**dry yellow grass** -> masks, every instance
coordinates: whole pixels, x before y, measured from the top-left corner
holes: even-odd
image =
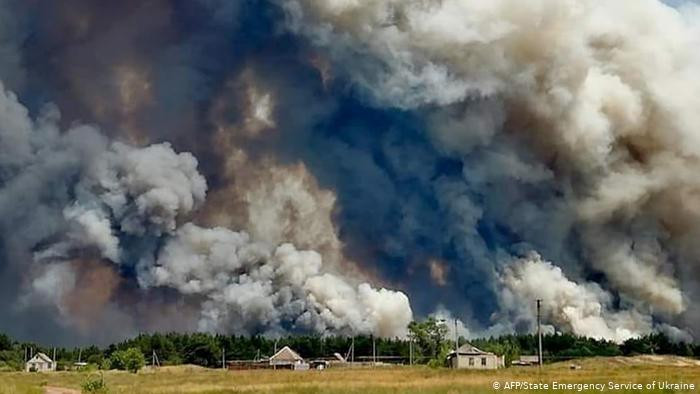
[[[493,382],[522,381],[550,383],[554,381],[573,383],[648,383],[655,380],[660,381],[694,383],[697,391],[700,381],[700,362],[678,357],[661,357],[645,356],[636,358],[592,358],[577,362],[582,368],[574,371],[569,368],[570,362],[545,366],[540,373],[537,368],[512,368],[496,371],[455,371],[444,369],[431,369],[424,367],[401,367],[366,369],[331,369],[324,371],[231,371],[211,370],[188,366],[162,368],[156,371],[145,370],[136,375],[123,372],[108,372],[104,375],[111,393],[260,393],[402,393],[409,392],[434,393],[497,392],[492,387]],[[0,393],[42,393],[45,386],[52,386],[78,389],[89,373],[58,372],[45,374],[17,373],[0,373]],[[606,391],[615,393],[638,392],[630,390]],[[502,392],[520,392],[513,390],[505,390],[501,387]]]

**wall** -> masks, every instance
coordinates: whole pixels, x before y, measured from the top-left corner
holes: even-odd
[[[450,360],[452,368],[479,369],[496,369],[502,366],[501,357],[494,355],[459,355],[457,358],[453,357]],[[471,358],[474,360],[472,365],[469,364],[469,359]],[[482,358],[486,360],[486,365],[482,365]]]

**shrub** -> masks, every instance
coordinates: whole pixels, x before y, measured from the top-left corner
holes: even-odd
[[[105,358],[98,367],[102,370],[108,370],[112,368],[111,361],[109,358]]]
[[[96,393],[103,394],[108,392],[108,389],[102,375],[97,376],[91,375],[82,383],[81,388],[83,393]]]

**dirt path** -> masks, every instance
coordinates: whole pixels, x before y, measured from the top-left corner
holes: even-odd
[[[59,387],[46,386],[44,389],[44,394],[80,394],[79,390],[63,388]]]

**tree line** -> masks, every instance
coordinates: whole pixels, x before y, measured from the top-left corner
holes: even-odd
[[[155,354],[160,365],[193,364],[212,368],[221,367],[223,360],[258,360],[273,355],[276,350],[288,345],[306,359],[327,358],[337,353],[346,357],[354,345],[354,360],[359,361],[370,361],[376,353],[378,360],[401,363],[429,364],[435,366],[444,365],[447,354],[454,349],[454,338],[448,338],[446,325],[430,318],[420,322],[412,322],[409,326],[409,336],[405,338],[375,338],[363,335],[353,337],[341,336],[293,335],[277,338],[199,333],[160,333],[144,334],[104,347],[91,346],[70,348],[60,347],[55,349],[58,370],[72,368],[79,359],[91,368],[136,370],[144,364],[150,364]],[[694,357],[700,357],[700,344],[674,341],[662,333],[654,333],[643,337],[630,339],[621,344],[564,333],[543,335],[543,354],[545,361],[596,356],[621,356],[645,354],[664,354]],[[473,339],[468,342],[482,350],[505,356],[507,364],[523,355],[535,355],[537,351],[537,336],[528,334]],[[34,354],[41,352],[53,357],[54,348],[34,343],[16,341],[0,333],[0,370],[22,370],[30,351]],[[467,342],[465,338],[459,338],[459,345]]]

